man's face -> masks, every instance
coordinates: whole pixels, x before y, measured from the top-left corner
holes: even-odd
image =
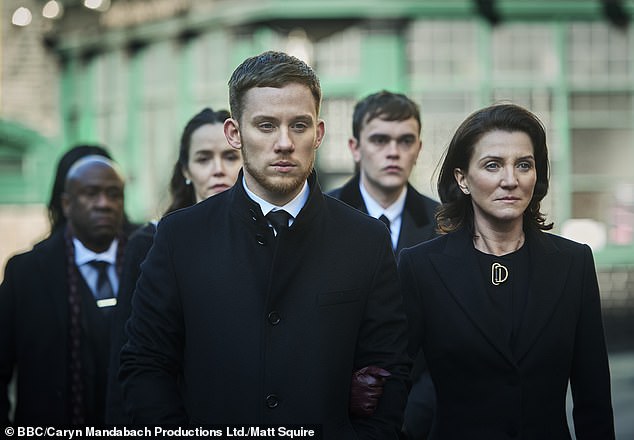
[[[89,162],[78,168],[69,182],[66,191],[62,196],[62,203],[64,214],[72,228],[74,235],[88,248],[96,252],[105,251],[122,228],[124,207],[124,184],[122,178],[110,165],[100,162]]]
[[[244,97],[243,113],[240,122],[230,119],[225,122],[225,135],[232,146],[242,149],[244,175],[248,188],[262,198],[276,205],[282,205],[293,199],[300,191],[313,168],[316,150],[324,137],[324,122],[317,119],[317,106],[309,88],[301,84],[291,83],[281,88],[259,87],[248,90]]]
[[[417,121],[414,117],[401,121],[385,121],[379,116],[362,125],[358,139],[350,138],[349,145],[355,162],[359,164],[362,181],[370,193],[376,192],[388,194],[400,191],[406,185],[421,149],[420,128]]]

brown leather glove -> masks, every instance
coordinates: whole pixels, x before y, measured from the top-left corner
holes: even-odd
[[[380,398],[383,392],[383,387],[386,380],[392,374],[387,371],[377,366],[367,366],[353,373],[351,382],[349,411],[351,416],[356,417],[367,417],[372,415],[376,409]]]

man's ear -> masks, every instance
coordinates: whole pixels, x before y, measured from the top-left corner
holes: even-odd
[[[348,146],[351,152],[353,159],[355,163],[359,163],[361,159],[360,145],[357,139],[353,137],[350,137],[348,141]]]
[[[317,127],[316,138],[314,149],[316,150],[321,144],[325,135],[325,123],[324,121],[320,119],[317,123]]]
[[[241,149],[242,147],[241,138],[239,129],[239,125],[238,121],[232,118],[230,118],[225,120],[223,127],[225,136],[230,146],[236,149]]]

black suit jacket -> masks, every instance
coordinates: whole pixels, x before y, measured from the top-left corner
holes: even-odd
[[[240,176],[235,187],[181,211],[170,214],[160,222],[153,246],[144,263],[132,301],[132,315],[127,325],[128,343],[122,348],[120,377],[123,381],[124,399],[136,424],[321,424],[325,439],[348,438],[397,438],[407,393],[409,362],[406,352],[406,326],[393,253],[387,231],[381,222],[371,219],[339,201],[322,194],[314,174],[309,178],[310,198],[289,229],[274,237],[259,207],[245,193]],[[393,372],[386,384],[381,404],[372,418],[349,421],[348,408],[350,382],[353,371],[372,363]]]
[[[3,282],[0,286],[0,425],[9,424],[8,414],[9,410],[8,387],[13,371],[17,368],[17,399],[14,420],[15,424],[29,426],[62,425],[70,423],[69,411],[68,372],[69,307],[68,299],[69,287],[66,249],[63,229],[58,231],[36,245],[31,251],[12,257],[7,263]],[[87,423],[102,424],[104,419],[105,390],[107,355],[105,360],[97,360],[99,365],[84,362],[82,366],[86,394],[85,398]],[[96,342],[107,344],[108,337],[102,338],[103,322],[88,318],[90,314],[99,312],[93,303],[94,310],[82,307],[82,325],[83,355],[93,348],[86,345]],[[86,298],[93,297],[82,276],[78,275],[79,289]],[[92,352],[89,359],[100,359],[102,354],[101,350]]]
[[[420,243],[431,239],[437,236],[436,232],[435,211],[439,203],[419,193],[409,183],[407,187],[407,193],[402,218],[401,228],[396,250],[396,256],[404,248],[413,246]],[[342,187],[332,190],[328,194],[340,200],[362,212],[367,214],[367,208],[359,189],[360,175],[357,173]]]
[[[566,418],[566,393],[569,380],[574,402],[574,422],[577,439],[614,439],[608,362],[602,324],[599,293],[592,253],[588,246],[538,231],[526,230],[526,238],[531,264],[529,291],[524,315],[513,353],[505,340],[490,302],[469,233],[463,229],[403,251],[399,261],[399,269],[411,331],[410,350],[423,348],[438,396],[437,416],[431,438],[440,439],[462,438],[494,440],[518,436],[523,439],[570,439]]]

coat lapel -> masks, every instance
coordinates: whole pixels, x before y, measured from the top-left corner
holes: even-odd
[[[524,314],[515,349],[516,357],[518,361],[522,359],[536,341],[544,327],[552,315],[562,295],[569,273],[571,262],[570,257],[560,252],[548,235],[538,231],[528,230],[527,234],[530,256],[531,271],[529,291]]]
[[[447,289],[470,320],[481,332],[486,340],[510,363],[514,364],[508,341],[503,337],[502,324],[499,318],[495,313],[487,293],[480,271],[478,262],[472,247],[470,235],[465,227],[449,236],[444,253],[430,256],[432,262]]]
[[[342,201],[360,211],[368,215],[367,209],[359,188],[360,182],[360,176],[357,172],[341,189],[337,197]]]
[[[53,311],[62,328],[66,326],[68,319],[68,290],[67,267],[67,259],[65,249],[64,234],[62,230],[54,233],[46,243],[41,244],[45,247],[38,256],[39,273],[43,276],[42,283],[45,292],[41,299],[50,298],[47,304],[52,305]]]
[[[397,255],[403,248],[410,247],[431,239],[436,236],[431,223],[425,222],[422,224],[418,224],[406,204],[404,211],[403,209],[401,227],[396,251]]]
[[[289,229],[281,232],[274,241],[273,261],[271,267],[269,291],[267,299],[270,304],[274,304],[288,292],[288,287],[297,276],[303,276],[302,268],[306,266],[306,262],[310,259],[320,244],[317,240],[321,235],[317,232],[321,226],[314,220],[318,217],[324,215],[325,205],[324,196],[318,183],[316,174],[314,170],[308,179],[310,191],[309,198]],[[259,207],[255,208],[258,216],[262,215]],[[243,197],[248,197],[245,192]]]
[[[435,229],[434,211],[437,204],[419,193],[408,182],[407,187],[407,193],[404,208],[402,214],[402,220],[397,247],[397,252],[406,247],[410,247],[422,242],[429,240],[437,236]]]
[[[422,236],[422,231],[416,224],[410,212],[405,208],[402,213],[402,222],[396,251],[397,255],[403,248],[410,247],[426,240]]]

